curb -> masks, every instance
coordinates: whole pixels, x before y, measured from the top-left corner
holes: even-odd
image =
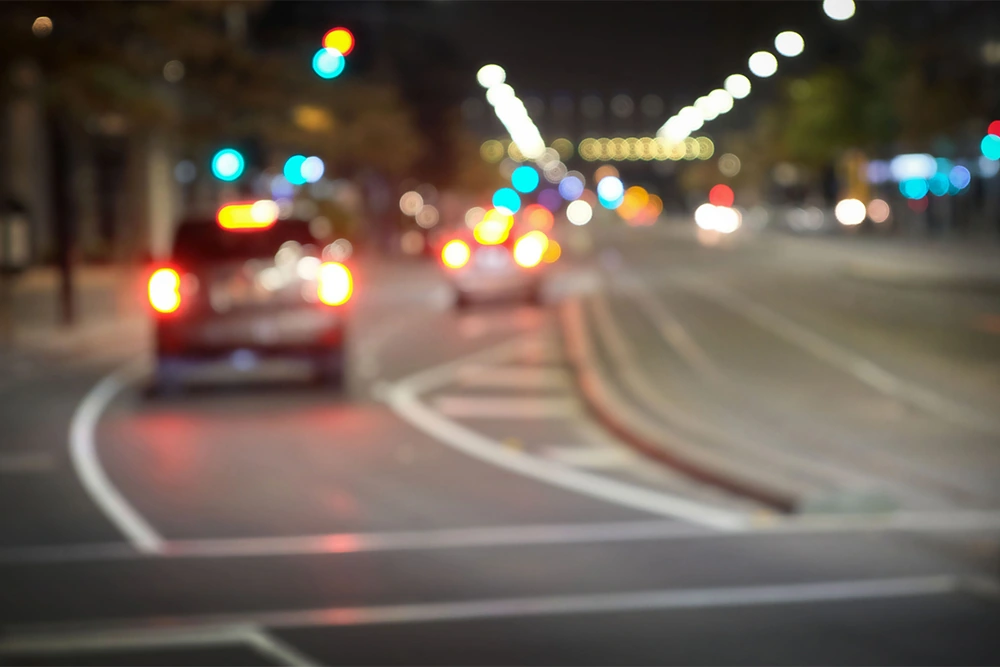
[[[626,443],[647,456],[698,480],[754,500],[782,512],[791,513],[798,506],[800,498],[787,490],[763,484],[735,473],[722,465],[714,465],[709,454],[698,455],[689,447],[671,439],[663,430],[636,412],[627,399],[603,377],[595,358],[592,340],[583,319],[583,308],[579,298],[565,300],[560,306],[559,318],[568,356],[574,369],[578,387],[589,410],[603,425]]]

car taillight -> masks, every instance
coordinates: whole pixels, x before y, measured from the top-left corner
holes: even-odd
[[[335,306],[344,304],[351,298],[353,291],[353,278],[349,268],[338,262],[324,262],[319,268],[317,279],[319,300],[326,305]]]
[[[544,256],[548,245],[548,238],[542,231],[534,230],[517,239],[514,245],[513,254],[515,260],[517,264],[525,268],[530,268],[538,265]]]
[[[448,242],[443,248],[441,255],[442,261],[447,268],[457,269],[467,264],[470,258],[470,250],[468,245],[462,240],[456,239]]]
[[[180,276],[173,268],[160,268],[151,275],[148,284],[148,296],[150,304],[157,312],[166,314],[176,311],[181,304],[180,285]]]

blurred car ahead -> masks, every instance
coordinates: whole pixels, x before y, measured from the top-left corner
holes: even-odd
[[[447,277],[456,292],[456,306],[461,307],[479,301],[510,299],[537,302],[546,272],[547,258],[550,242],[546,234],[538,229],[515,229],[511,217],[492,211],[470,231],[463,229],[455,232],[442,243],[439,255]]]
[[[251,370],[262,357],[283,356],[306,358],[312,365],[315,377],[326,384],[341,385],[344,376],[345,332],[353,289],[353,274],[344,263],[323,260],[323,249],[311,233],[307,221],[277,219],[277,205],[267,200],[253,203],[228,205],[220,210],[217,219],[189,219],[178,226],[170,260],[153,271],[148,282],[148,298],[155,318],[156,354],[156,388],[165,391],[179,390],[186,368],[207,361],[226,361],[239,370]]]

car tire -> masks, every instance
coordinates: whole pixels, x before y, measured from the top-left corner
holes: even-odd
[[[322,352],[315,357],[313,363],[315,381],[322,386],[337,389],[342,389],[346,381],[346,356],[342,349]]]

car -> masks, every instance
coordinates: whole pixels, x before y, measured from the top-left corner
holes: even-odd
[[[456,305],[460,308],[477,301],[508,299],[519,299],[531,302],[538,302],[546,270],[546,253],[550,243],[546,234],[538,229],[515,228],[510,217],[502,214],[488,215],[472,229],[456,231],[443,241],[440,251],[441,265],[456,294]]]
[[[329,385],[341,385],[345,374],[345,331],[350,315],[354,287],[352,270],[343,262],[330,260],[328,248],[312,236],[308,222],[290,219],[279,220],[277,204],[266,200],[222,207],[215,220],[193,218],[177,226],[171,258],[154,269],[148,278],[148,299],[155,321],[156,388],[168,393],[180,389],[186,367],[203,362],[224,360],[241,371],[253,368],[262,357],[281,356],[306,358],[312,365],[316,379]]]

